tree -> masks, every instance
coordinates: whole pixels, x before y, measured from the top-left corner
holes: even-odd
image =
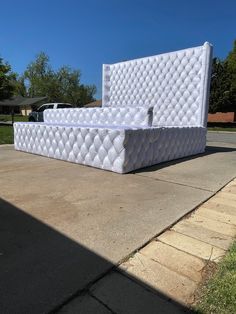
[[[63,102],[68,102],[73,104],[76,106],[81,106],[80,97],[80,91],[81,87],[80,82],[80,78],[81,74],[79,70],[73,70],[69,67],[68,66],[64,66],[59,69],[57,73],[57,77],[62,95]]]
[[[231,76],[228,70],[227,66],[225,62],[218,59],[219,58],[214,58],[213,60],[212,69],[211,88],[210,95],[209,110],[212,114],[218,111],[225,112],[223,111],[228,111],[231,105],[231,96],[229,90],[230,90],[231,80]]]
[[[236,111],[236,42],[235,40],[233,49],[228,55],[226,59],[222,61],[220,59],[216,58],[213,59],[212,72],[211,87],[210,96],[209,111],[212,113],[218,112]]]
[[[64,66],[59,69],[59,70],[57,74],[59,83],[62,93],[63,102],[68,102],[73,104],[77,107],[81,107],[88,103],[95,100],[93,97],[96,92],[96,87],[93,85],[86,85],[80,84],[80,80],[81,74],[79,70],[73,70],[69,67],[68,66]]]
[[[14,95],[20,95],[25,97],[27,96],[27,92],[26,87],[24,81],[24,77],[20,76],[19,75],[14,73],[12,76],[12,83],[14,87]]]
[[[2,58],[0,58],[0,100],[7,99],[13,96],[14,90],[14,85],[12,81],[14,76],[15,75],[11,72],[11,68],[9,64],[4,62]]]
[[[226,59],[227,62],[230,70],[234,73],[235,76],[236,74],[236,41],[235,39],[232,51],[230,51]]]
[[[42,52],[37,56],[35,61],[31,62],[28,66],[24,74],[24,77],[28,85],[28,93],[30,97],[41,96],[46,96],[50,102],[66,102],[71,103],[75,106],[79,107],[83,106],[87,103],[94,100],[93,97],[96,91],[96,87],[92,85],[93,86],[87,86],[80,84],[80,80],[81,74],[79,70],[74,70],[67,66],[62,66],[58,71],[54,71],[51,66],[49,62],[49,58],[46,54]]]
[[[24,77],[26,81],[27,87],[28,96],[32,97],[41,96],[47,96],[51,102],[51,98],[56,96],[54,95],[58,93],[55,90],[55,80],[53,71],[49,63],[49,58],[45,53],[41,52],[36,56],[36,60],[32,62],[28,65],[26,70],[24,73]]]
[[[226,59],[226,64],[227,70],[230,76],[231,80],[230,84],[229,91],[231,102],[231,111],[235,111],[236,113],[236,41],[235,39],[232,51],[229,53]]]
[[[80,106],[84,106],[86,104],[91,103],[89,102],[95,101],[94,97],[93,97],[96,92],[96,86],[94,85],[81,85],[80,88],[80,101],[79,99]]]

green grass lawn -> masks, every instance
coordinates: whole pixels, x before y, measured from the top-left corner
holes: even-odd
[[[3,144],[13,144],[13,127],[11,126],[4,126],[0,125],[0,145]]]
[[[11,115],[2,115],[1,113],[0,118],[0,145],[3,144],[13,144],[13,127],[10,125],[1,125],[1,122],[13,121]],[[14,121],[17,122],[21,122],[28,121],[28,116],[16,115],[14,117]]]
[[[231,314],[236,313],[236,242],[235,242],[225,257],[219,265],[218,269],[215,275],[211,278],[207,284],[202,290],[202,298],[199,302],[196,308],[197,313],[210,314]]]
[[[28,121],[28,116],[16,115],[14,115],[14,121],[25,122],[23,121]],[[2,115],[1,113],[0,118],[0,122],[12,121],[12,116],[10,115]]]
[[[230,128],[224,127],[226,128],[220,127],[208,127],[208,130],[211,131],[225,131],[232,132],[236,132],[236,128]]]

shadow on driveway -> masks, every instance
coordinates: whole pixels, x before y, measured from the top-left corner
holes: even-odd
[[[235,152],[236,150],[236,148],[225,147],[217,146],[206,146],[206,149],[204,153],[199,154],[181,158],[170,161],[165,162],[152,166],[139,169],[132,172],[133,174],[138,173],[151,172],[169,167],[170,166],[178,164],[183,162],[200,158],[205,156],[214,154],[219,153]]]
[[[115,267],[112,263],[78,243],[77,243],[2,199],[0,199],[0,313],[16,313],[20,314],[31,313],[43,313],[56,312],[65,304],[76,296],[83,295],[88,291],[92,283],[102,277],[106,272]],[[174,301],[169,301],[167,296],[164,295],[141,282],[133,281],[124,274],[119,274],[128,282],[119,290],[118,282],[114,279],[114,285],[113,303],[119,303],[129,304],[130,311],[126,313],[150,313],[177,313],[188,312],[188,309]],[[76,313],[90,313],[82,310]],[[101,302],[97,299],[92,299],[96,302]],[[105,308],[109,313],[109,306]]]

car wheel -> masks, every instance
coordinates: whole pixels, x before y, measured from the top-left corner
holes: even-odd
[[[33,117],[29,117],[29,122],[36,122],[35,118]]]

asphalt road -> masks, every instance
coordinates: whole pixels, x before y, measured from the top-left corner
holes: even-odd
[[[236,132],[220,132],[210,131],[212,132],[208,132],[207,137],[207,141],[210,142],[221,142],[225,143],[236,144]]]

